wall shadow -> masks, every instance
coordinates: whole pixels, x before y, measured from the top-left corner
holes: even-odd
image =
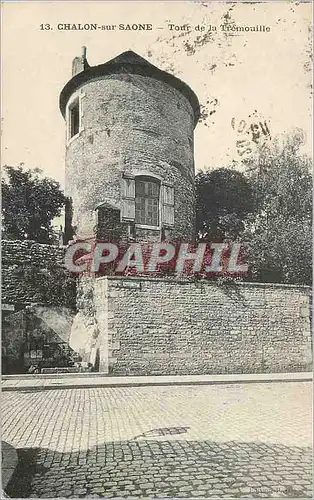
[[[61,453],[45,448],[26,448],[18,450],[19,463],[7,487],[7,493],[14,498],[36,497],[41,498],[73,497],[77,498],[100,497],[168,497],[185,498],[189,497],[252,498],[286,497],[291,498],[312,498],[312,468],[310,448],[292,447],[259,443],[197,441],[173,440],[164,435],[159,439],[153,439],[138,437],[129,441],[108,442],[86,450],[74,451],[70,453]]]

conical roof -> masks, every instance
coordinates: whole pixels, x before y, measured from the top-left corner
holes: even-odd
[[[199,118],[200,112],[198,98],[188,85],[173,75],[161,70],[139,55],[132,50],[128,50],[120,54],[114,58],[100,65],[94,66],[89,66],[86,59],[84,65],[85,69],[73,76],[61,91],[60,98],[60,109],[64,117],[66,105],[70,97],[80,86],[89,81],[108,74],[127,73],[137,74],[154,78],[171,86],[177,90],[188,99],[193,109],[196,124]]]
[[[138,64],[142,65],[153,66],[151,63],[144,58],[140,56],[132,50],[129,50],[124,52],[112,59],[107,62],[106,64]]]

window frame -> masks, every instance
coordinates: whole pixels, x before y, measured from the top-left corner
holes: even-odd
[[[121,179],[120,198],[121,202],[120,209],[120,219],[121,223],[125,223],[132,224],[134,228],[160,231],[164,228],[172,229],[175,225],[175,192],[173,183],[166,180],[154,172],[147,170],[139,170],[135,171],[126,170],[121,173]],[[159,212],[159,226],[154,226],[137,223],[135,221],[135,182],[138,177],[146,177],[150,178],[157,183],[159,182],[160,189],[159,192],[159,204],[158,208]],[[165,202],[165,188],[169,188],[172,189],[172,203]],[[173,212],[171,222],[165,220],[165,207],[168,205]],[[133,210],[134,215],[131,214]]]
[[[136,228],[151,229],[160,230],[161,228],[161,222],[162,216],[161,207],[161,203],[162,183],[160,179],[152,175],[146,174],[138,174],[134,176],[135,184],[135,215],[134,222]],[[158,205],[157,209],[158,219],[158,224],[156,225],[148,224],[144,224],[136,221],[136,198],[137,200],[136,191],[136,185],[137,181],[142,181],[151,182],[158,185]],[[144,198],[150,199],[150,197],[143,196],[138,198]]]
[[[82,123],[82,118],[84,115],[83,111],[82,100],[86,95],[85,93],[80,90],[72,95],[71,99],[68,102],[66,108],[66,138],[67,146],[81,134],[84,130]],[[71,115],[72,109],[77,106],[78,104],[79,122],[78,132],[71,137],[71,130],[72,126]]]
[[[79,134],[80,128],[80,101],[78,97],[77,99],[73,101],[69,107],[69,121],[68,125],[69,129],[69,139],[71,139],[77,135]],[[74,110],[77,110],[77,117],[74,117]],[[77,130],[75,133],[74,126],[76,126]],[[76,122],[78,123],[74,123],[74,121]],[[73,119],[76,118],[75,120]]]

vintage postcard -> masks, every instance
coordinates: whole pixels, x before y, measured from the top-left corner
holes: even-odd
[[[138,499],[237,498],[312,498],[312,185],[312,3],[288,1],[111,1],[2,2],[2,360],[2,473],[1,498],[128,498]]]

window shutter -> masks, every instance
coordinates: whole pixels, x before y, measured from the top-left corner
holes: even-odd
[[[168,226],[173,226],[174,224],[174,187],[166,184],[162,184],[162,219],[163,225]]]
[[[122,220],[130,220],[135,221],[135,182],[134,178],[122,177],[121,192],[122,201],[121,208],[121,216]]]

